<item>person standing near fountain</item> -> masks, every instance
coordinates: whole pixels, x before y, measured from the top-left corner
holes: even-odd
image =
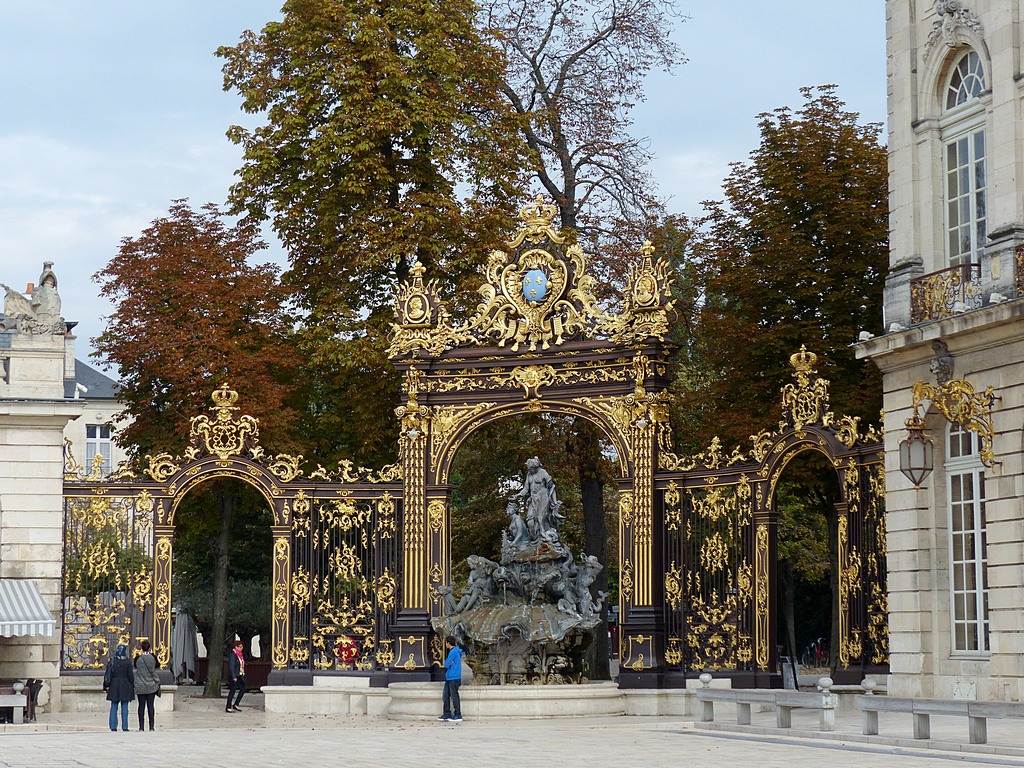
[[[461,703],[459,693],[459,688],[461,684],[463,651],[458,645],[454,637],[449,636],[444,640],[448,652],[445,662],[445,682],[442,695],[443,713],[437,720],[441,721],[461,722]]]

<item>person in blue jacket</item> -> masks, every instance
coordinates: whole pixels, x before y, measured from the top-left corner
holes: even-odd
[[[448,653],[444,664],[445,670],[445,682],[443,692],[443,714],[437,719],[441,721],[462,722],[459,689],[461,683],[463,651],[458,645],[454,637],[449,636],[444,640]]]

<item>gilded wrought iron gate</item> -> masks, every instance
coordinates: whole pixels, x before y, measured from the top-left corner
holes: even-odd
[[[65,471],[64,589],[62,670],[101,669],[116,645],[148,638],[164,670],[169,666],[173,600],[172,577],[175,514],[182,499],[195,488],[216,479],[236,479],[257,489],[273,513],[271,662],[275,672],[308,673],[332,669],[385,670],[393,660],[390,631],[400,595],[396,575],[400,566],[402,487],[398,465],[374,473],[342,462],[334,473],[321,467],[306,476],[297,456],[267,456],[260,445],[258,421],[249,415],[235,416],[237,395],[225,385],[213,393],[213,416],[199,415],[192,419],[190,445],[182,456],[147,456],[140,475],[125,466],[104,478],[97,464],[88,470],[77,465],[69,449]]]
[[[777,668],[776,625],[776,577],[778,522],[775,506],[776,486],[786,465],[803,451],[816,451],[827,457],[837,474],[843,501],[836,506],[839,582],[839,636],[838,661],[840,669],[888,663],[885,555],[884,472],[881,437],[872,429],[861,435],[856,418],[837,417],[829,410],[828,381],[815,377],[816,356],[803,350],[791,358],[796,381],[782,389],[784,420],[777,431],[754,435],[750,452],[723,453],[717,438],[705,452],[693,457],[678,457],[663,449],[656,485],[664,510],[665,536],[666,663],[669,677],[708,670],[724,672],[752,685],[768,685]]]

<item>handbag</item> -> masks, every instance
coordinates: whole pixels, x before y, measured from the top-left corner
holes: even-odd
[[[161,697],[162,693],[162,686],[158,686],[158,687],[155,693],[156,697]]]

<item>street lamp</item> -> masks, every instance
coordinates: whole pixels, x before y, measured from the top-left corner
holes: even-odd
[[[899,443],[899,469],[914,485],[915,489],[920,489],[922,483],[932,471],[934,466],[933,457],[934,449],[931,438],[924,431],[925,422],[921,419],[915,404],[913,416],[905,421],[907,429],[907,437]]]

